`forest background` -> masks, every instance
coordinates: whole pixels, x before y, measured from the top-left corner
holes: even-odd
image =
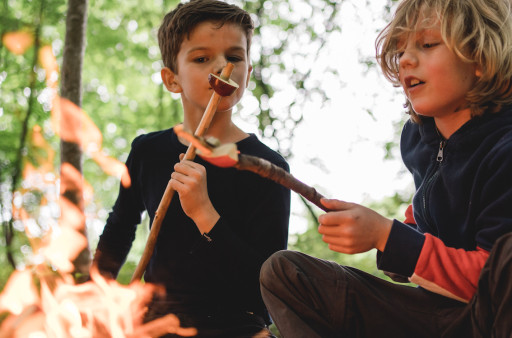
[[[30,228],[31,235],[42,237],[56,227],[60,213],[57,201],[59,196],[60,140],[52,124],[50,81],[59,81],[58,69],[46,66],[41,51],[49,49],[56,59],[56,64],[61,66],[66,32],[66,13],[68,5],[65,0],[2,0],[0,19],[0,177],[0,217],[1,223],[0,290],[14,269],[33,264],[36,259],[25,231]],[[84,202],[89,247],[93,252],[109,211],[117,195],[120,179],[94,159],[97,152],[124,163],[130,148],[131,139],[140,134],[169,127],[181,122],[182,114],[179,98],[165,91],[160,80],[161,61],[156,36],[156,31],[165,13],[177,4],[177,0],[91,0],[87,9],[86,43],[82,75],[83,92],[82,109],[101,133],[102,139],[95,149],[82,149],[83,175],[86,186]],[[333,87],[323,86],[319,79],[326,79],[342,88],[347,76],[336,69],[335,64],[344,60],[325,59],[327,45],[347,27],[342,18],[345,11],[372,7],[378,14],[383,26],[388,19],[396,0],[376,0],[266,0],[236,1],[227,1],[236,4],[253,14],[256,27],[251,56],[254,68],[248,93],[234,114],[243,126],[251,126],[262,140],[289,160],[293,174],[298,150],[294,147],[295,133],[304,123],[306,113],[333,100]],[[299,219],[306,225],[290,234],[289,248],[356,267],[382,277],[375,264],[375,252],[349,256],[330,251],[316,231],[316,216],[320,213],[319,209],[294,196],[294,213],[291,224]],[[393,191],[378,200],[367,199],[363,202],[390,217],[402,218],[404,207],[410,201],[411,191]],[[128,283],[143,250],[148,233],[148,218],[145,217],[129,256],[118,279],[122,283]],[[380,160],[396,159],[398,133],[406,115],[394,124],[394,134],[381,144]],[[343,46],[355,54],[364,70],[360,77],[378,73],[374,57],[351,46]],[[315,185],[316,173],[297,177],[321,191],[328,191],[328,187]],[[312,166],[321,168],[324,164],[319,151],[306,157]],[[370,120],[376,121],[371,103],[360,102]],[[331,143],[339,139],[339,135],[318,135],[332,138]],[[9,45],[13,35],[18,44]],[[323,132],[312,128],[310,134]],[[44,175],[39,169],[45,167]],[[357,37],[358,32],[349,32]]]

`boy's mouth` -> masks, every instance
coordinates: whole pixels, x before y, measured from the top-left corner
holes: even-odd
[[[412,88],[424,83],[424,82],[416,78],[410,77],[405,79],[405,83],[407,88]]]

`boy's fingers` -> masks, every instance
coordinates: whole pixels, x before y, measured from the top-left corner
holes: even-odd
[[[346,202],[335,199],[330,199],[322,198],[321,201],[322,204],[326,207],[332,210],[345,210],[350,208],[351,203]]]
[[[202,166],[195,162],[186,160],[176,163],[174,167],[175,171],[179,171],[190,175],[197,171],[198,172],[202,172]]]
[[[332,225],[340,223],[344,219],[346,214],[343,211],[349,210],[354,204],[334,199],[328,199],[322,198],[321,203],[329,209],[333,210],[319,216],[318,220],[320,224],[328,225]]]
[[[171,174],[171,178],[175,181],[181,183],[179,184],[183,184],[187,178],[187,176],[180,173],[176,171],[175,171]]]
[[[320,225],[329,225],[336,224],[339,219],[339,217],[338,212],[328,212],[328,213],[320,215],[318,218],[318,221]],[[333,214],[337,213],[336,214],[336,215]]]
[[[333,235],[337,233],[338,229],[337,231],[336,227],[328,226],[321,224],[318,228],[317,230],[320,234],[330,236],[328,235]]]

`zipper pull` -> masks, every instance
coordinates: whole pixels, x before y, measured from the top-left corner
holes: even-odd
[[[439,150],[437,156],[437,162],[441,163],[443,160],[443,152],[445,145],[446,141],[444,140],[440,142]]]

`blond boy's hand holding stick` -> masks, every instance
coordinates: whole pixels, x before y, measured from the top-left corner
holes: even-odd
[[[219,76],[212,74],[209,75],[209,81],[214,91],[196,130],[194,135],[199,137],[203,136],[209,127],[218,105],[222,97],[231,95],[238,87],[236,83],[229,79],[235,65],[228,63]],[[141,279],[154,250],[160,229],[170,203],[174,195],[175,191],[170,185],[169,181],[156,212],[154,218],[151,229],[144,251],[132,277],[131,282]],[[182,160],[194,160],[196,153],[196,147],[192,144],[190,144]]]

